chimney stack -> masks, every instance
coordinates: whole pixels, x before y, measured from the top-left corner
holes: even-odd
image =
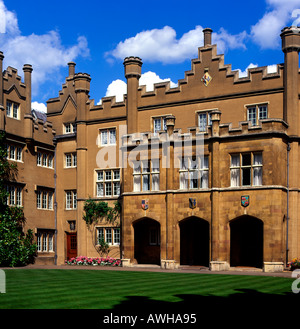
[[[136,133],[138,132],[138,113],[137,109],[138,105],[137,102],[139,82],[141,75],[142,60],[138,57],[127,57],[124,59],[125,75],[127,82],[127,128],[129,134]]]
[[[284,74],[283,78],[284,86],[284,95],[283,114],[283,118],[289,125],[289,134],[294,135],[299,135],[300,128],[299,125],[299,109],[298,82],[299,62],[300,40],[300,28],[292,26],[290,27],[285,27],[282,31],[281,35],[282,41],[282,50],[284,53]]]
[[[23,68],[24,74],[24,80],[26,87],[25,96],[26,94],[26,103],[24,115],[24,128],[25,136],[26,140],[30,142],[32,140],[33,136],[33,119],[31,113],[31,90],[32,92],[31,83],[31,74],[33,70],[32,65],[28,64],[24,64]]]
[[[208,46],[212,44],[212,29],[208,28],[204,28],[206,29],[203,29],[204,39],[204,46]]]
[[[76,63],[72,62],[70,62],[68,63],[69,69],[69,77],[73,77],[75,74],[75,69]]]

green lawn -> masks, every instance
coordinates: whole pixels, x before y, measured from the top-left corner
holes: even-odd
[[[259,304],[272,303],[280,304],[294,301],[296,294],[291,293],[291,286],[293,279],[277,277],[265,276],[178,273],[145,272],[98,270],[73,270],[13,269],[5,270],[6,276],[6,294],[0,294],[0,309],[112,309],[116,310],[137,309],[141,307],[149,309],[154,308],[172,307],[172,308],[185,306],[190,308],[204,306],[208,308],[229,304],[237,306],[253,297],[257,302],[254,306]]]

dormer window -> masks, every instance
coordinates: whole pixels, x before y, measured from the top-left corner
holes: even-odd
[[[76,125],[73,123],[65,123],[64,126],[64,134],[67,134],[76,133]]]
[[[19,111],[20,105],[17,103],[11,101],[7,101],[7,103],[6,112],[8,117],[16,119],[19,119],[20,115],[19,116]]]

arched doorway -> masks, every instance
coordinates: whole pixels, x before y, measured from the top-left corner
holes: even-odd
[[[230,266],[245,266],[256,267],[261,268],[263,264],[263,222],[255,217],[247,216],[242,216],[230,222]]]
[[[180,265],[188,265],[209,266],[209,223],[202,219],[195,217],[189,217],[189,218],[182,220],[179,225],[180,229]]]
[[[144,218],[137,221],[133,224],[134,230],[134,257],[138,264],[155,264],[160,265],[160,224],[156,221],[152,219],[148,218]]]

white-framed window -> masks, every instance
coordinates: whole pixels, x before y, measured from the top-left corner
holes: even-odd
[[[111,128],[107,129],[101,129],[99,132],[100,145],[103,146],[112,145],[116,145],[116,128]]]
[[[36,204],[38,209],[41,209],[42,208],[41,205],[42,192],[41,191],[37,191],[36,194],[36,199],[37,197],[36,201],[37,200]]]
[[[103,240],[110,245],[120,245],[120,228],[118,227],[98,227],[97,226],[96,231],[97,244],[99,244],[99,241]]]
[[[210,112],[199,112],[198,115],[198,125],[199,129],[201,132],[205,132],[207,126],[211,126],[212,122],[211,121],[211,116]]]
[[[103,170],[96,170],[96,193],[97,197],[108,197],[119,196],[120,194],[120,169],[107,169]]]
[[[77,167],[77,154],[75,153],[66,153],[65,156],[65,167],[68,168],[72,168]]]
[[[9,185],[7,187],[8,196],[7,197],[7,205],[12,206],[22,207],[22,187],[19,186]]]
[[[53,252],[54,250],[54,234],[53,230],[42,230],[38,229],[37,232],[37,251],[40,252]]]
[[[245,153],[231,154],[230,174],[231,184],[232,187],[243,186],[262,186],[262,170],[263,166],[262,157],[262,152],[247,152]]]
[[[69,191],[65,191],[65,195],[66,203],[65,201],[66,209],[70,210],[71,209],[76,209],[77,207],[77,194],[76,190],[67,190]]]
[[[6,112],[8,117],[16,119],[19,119],[20,117],[19,110],[20,112],[20,104],[11,101],[7,101],[6,106]]]
[[[180,158],[179,177],[180,189],[195,189],[208,188],[209,160],[208,156],[198,156],[196,157],[188,157]]]
[[[268,105],[266,104],[261,104],[259,105],[255,105],[247,106],[247,121],[250,121],[253,126],[255,126],[259,124],[259,121],[264,119],[268,118]]]
[[[133,190],[136,191],[158,191],[160,187],[160,172],[159,159],[154,159],[152,160],[144,160],[138,161],[134,163],[133,172]]]
[[[37,156],[36,160],[37,166],[43,166],[41,167],[52,168],[53,170],[53,154],[48,153],[44,153],[39,151],[36,155]]]
[[[153,131],[154,135],[158,134],[161,131],[167,131],[166,121],[166,117],[162,116],[163,117],[157,117],[153,118]]]
[[[36,190],[36,203],[37,209],[49,210],[53,210],[53,197],[54,193],[52,190],[40,189]]]
[[[64,123],[63,126],[63,130],[64,134],[67,134],[76,133],[76,125],[73,123]]]
[[[13,145],[7,144],[6,143],[7,153],[7,159],[10,160],[22,162],[22,158],[23,148],[20,146]]]

